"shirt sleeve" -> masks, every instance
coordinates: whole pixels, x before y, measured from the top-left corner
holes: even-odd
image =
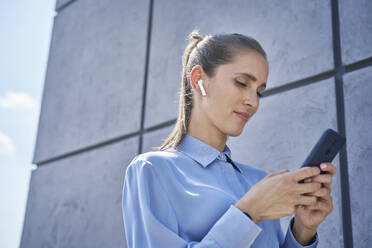
[[[294,237],[292,231],[291,227],[293,223],[294,219],[294,217],[292,217],[288,226],[288,229],[286,235],[285,240],[281,248],[316,248],[318,244],[319,240],[318,238],[318,234],[316,232],[315,240],[313,243],[307,246],[303,246],[299,243],[297,241]]]
[[[216,222],[204,237],[200,240],[187,241],[179,235],[178,220],[177,222],[176,213],[172,206],[165,189],[152,164],[146,161],[137,160],[131,163],[126,170],[123,188],[122,209],[127,246],[131,248],[140,248],[144,247],[155,248],[162,248],[166,247],[179,248],[193,247],[196,248],[231,248],[231,247],[242,248],[250,247],[261,231],[261,228],[252,221],[239,209],[231,204],[227,210]]]

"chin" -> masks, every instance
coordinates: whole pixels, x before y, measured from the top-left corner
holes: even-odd
[[[243,130],[243,128],[238,128],[234,130],[229,130],[229,131],[225,133],[229,136],[235,137],[240,136]]]

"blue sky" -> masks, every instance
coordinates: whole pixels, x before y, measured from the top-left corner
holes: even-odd
[[[40,108],[52,28],[53,23],[55,0],[48,1],[42,0],[27,1],[23,0],[15,1],[0,1],[0,33],[1,37],[0,42],[0,195],[1,199],[0,210],[0,247],[19,248],[22,231],[31,172],[36,166],[32,164],[32,160],[37,131]]]

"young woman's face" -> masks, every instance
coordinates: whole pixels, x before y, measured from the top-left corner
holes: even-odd
[[[246,123],[256,112],[259,106],[259,98],[258,93],[262,93],[265,89],[268,76],[268,66],[264,57],[256,51],[249,51],[237,55],[232,63],[219,66],[213,78],[207,78],[208,83],[206,90],[208,97],[208,101],[202,101],[202,108],[213,126],[226,135],[231,136],[237,136],[241,134]]]

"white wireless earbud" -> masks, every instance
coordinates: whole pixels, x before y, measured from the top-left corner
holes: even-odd
[[[202,92],[202,96],[206,96],[206,93],[204,88],[202,84],[202,80],[198,80],[198,84]]]

